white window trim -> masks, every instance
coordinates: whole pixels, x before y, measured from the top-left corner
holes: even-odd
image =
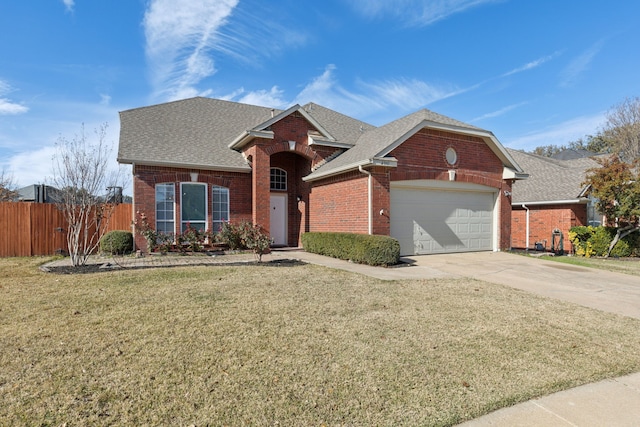
[[[159,183],[155,184],[154,192],[154,204],[155,226],[155,230],[158,231],[158,223],[161,222],[165,223],[169,222],[173,222],[173,232],[175,235],[176,225],[176,198],[175,183],[171,182],[166,182],[164,183]],[[173,218],[171,221],[165,220],[158,220],[157,197],[158,186],[169,187],[173,189]]]
[[[204,230],[206,231],[209,229],[208,224],[208,191],[206,183],[192,182],[181,182],[180,185],[180,233],[184,232],[183,231],[183,225],[187,223],[194,223],[190,220],[185,221],[183,217],[183,194],[184,196],[183,186],[188,185],[199,185],[204,187],[205,189],[204,193],[205,197],[204,204],[204,226],[205,226]]]
[[[230,191],[228,187],[221,186],[217,185],[213,185],[211,188],[211,198],[212,218],[212,222],[213,230],[216,230],[216,223],[222,224],[229,221],[230,209]],[[227,206],[225,218],[220,219],[222,220],[217,220],[213,217],[215,210],[213,205],[215,201],[213,193],[217,189],[221,189],[225,190],[226,198],[226,206]]]

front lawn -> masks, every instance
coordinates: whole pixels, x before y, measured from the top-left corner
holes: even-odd
[[[38,271],[38,259],[0,259],[0,425],[346,425],[379,426],[452,425],[514,403],[576,385],[640,370],[640,321],[543,298],[498,285],[468,280],[385,281],[311,265],[202,267],[117,271],[79,275],[57,275]]]
[[[574,265],[599,269],[633,275],[640,276],[640,258],[620,258],[612,257],[606,258],[598,257],[566,256],[544,256],[541,258],[549,260]]]

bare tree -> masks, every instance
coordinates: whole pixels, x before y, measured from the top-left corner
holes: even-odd
[[[15,201],[18,194],[16,190],[16,186],[13,175],[2,169],[0,172],[0,202]]]
[[[80,134],[70,139],[61,136],[57,142],[53,165],[53,185],[60,190],[59,200],[57,206],[62,211],[67,223],[67,243],[73,266],[85,265],[89,255],[97,249],[101,238],[104,234],[115,205],[108,203],[104,195],[109,187],[122,186],[121,174],[117,172],[110,173],[108,167],[112,148],[105,142],[107,123],[95,131],[97,139],[94,143],[88,142],[83,126]]]
[[[610,110],[607,115],[607,120],[602,133],[605,138],[612,144],[614,152],[618,153],[623,160],[627,162],[631,162],[640,157],[640,96],[633,98],[628,98]]]

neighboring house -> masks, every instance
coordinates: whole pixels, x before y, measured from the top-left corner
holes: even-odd
[[[170,233],[179,232],[189,225],[203,229],[218,229],[223,221],[251,221],[265,227],[276,246],[298,246],[303,232],[326,231],[387,235],[399,239],[402,255],[510,249],[511,201],[508,197],[514,180],[527,177],[511,155],[490,132],[426,110],[421,110],[380,127],[373,126],[316,104],[295,105],[285,111],[220,100],[199,97],[120,112],[121,125],[118,162],[133,165],[133,212],[143,212],[159,231]],[[144,248],[144,241],[137,235],[136,246]]]
[[[596,211],[593,201],[589,197],[589,186],[584,184],[588,169],[600,166],[592,157],[579,157],[574,150],[567,156],[560,154],[555,159],[515,150],[507,149],[511,156],[529,175],[528,179],[514,184],[512,198],[512,248],[537,249],[551,250],[553,240],[559,241],[558,233],[553,237],[554,230],[558,230],[562,233],[564,250],[568,252],[572,250],[568,235],[569,229],[574,226],[600,225],[601,218]],[[584,152],[583,156],[594,153]],[[570,160],[559,160],[566,157]],[[558,247],[556,242],[554,249]]]
[[[17,201],[44,203],[56,203],[59,199],[59,190],[53,187],[43,184],[35,184],[33,185],[29,185],[16,190],[18,194]]]

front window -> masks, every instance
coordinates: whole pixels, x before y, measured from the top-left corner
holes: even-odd
[[[217,233],[219,232],[224,222],[229,220],[229,189],[224,187],[216,186],[212,186],[212,209],[213,231]]]
[[[156,231],[160,233],[173,234],[175,231],[174,212],[175,194],[175,187],[173,183],[165,183],[161,184],[157,184],[155,190],[156,214]]]
[[[278,190],[287,191],[287,173],[285,170],[278,168],[271,168],[270,179],[270,190]]]
[[[201,231],[206,231],[207,205],[206,183],[181,183],[181,232],[184,232],[189,226]]]

